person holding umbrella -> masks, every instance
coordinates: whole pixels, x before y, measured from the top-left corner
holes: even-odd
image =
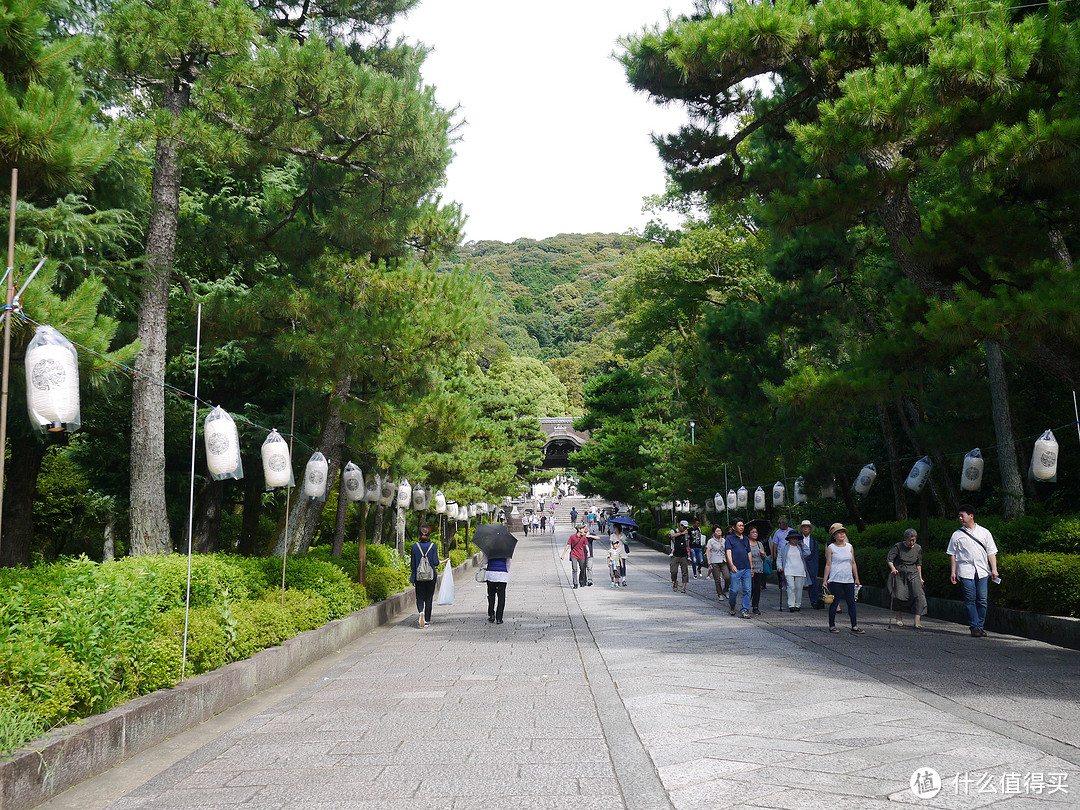
[[[506,587],[510,562],[518,539],[502,524],[484,524],[477,527],[472,541],[484,554],[485,560],[482,565],[483,579],[487,585],[488,609],[488,622],[499,624],[503,623]]]

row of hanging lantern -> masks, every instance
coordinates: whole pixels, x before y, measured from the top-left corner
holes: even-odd
[[[344,493],[349,501],[373,503],[424,512],[434,505],[435,513],[448,515],[450,519],[464,520],[493,511],[488,503],[466,505],[447,500],[441,491],[434,492],[418,484],[414,487],[406,478],[396,482],[373,472],[366,477],[358,466],[350,461],[343,468]],[[243,474],[238,433],[234,419],[222,408],[214,407],[204,420],[204,438],[209,475],[216,480],[241,479]],[[276,430],[271,430],[261,446],[261,454],[266,490],[272,490],[294,486],[291,457],[288,444]],[[321,452],[315,451],[307,462],[303,482],[303,496],[311,500],[325,501],[329,490],[328,461]]]
[[[1032,478],[1041,482],[1056,482],[1059,446],[1051,430],[1047,430],[1036,441],[1029,472]],[[964,456],[960,484],[961,490],[973,492],[981,489],[984,461],[980,448],[975,448]],[[722,511],[748,508],[751,495],[744,485],[737,490],[729,490],[725,496],[717,491],[711,503],[706,502],[706,511]],[[929,479],[933,466],[929,457],[925,456],[915,462],[904,482],[904,487],[915,493],[920,493]],[[859,495],[867,495],[876,479],[877,472],[874,464],[868,463],[861,469],[852,486],[852,490]],[[772,507],[781,507],[785,505],[786,487],[778,480],[772,488]],[[793,504],[806,503],[807,495],[803,477],[798,477],[794,483]],[[766,494],[760,485],[753,493],[753,507],[757,512],[766,510]],[[835,482],[821,488],[821,498],[826,499],[836,498]],[[689,502],[679,502],[682,511],[690,511]]]
[[[26,350],[25,363],[28,414],[35,428],[43,433],[74,432],[81,426],[78,367],[78,357],[74,345],[52,326],[40,325]],[[239,438],[234,420],[223,408],[214,407],[203,424],[209,475],[216,480],[243,478]],[[365,480],[359,468],[350,463],[346,468],[346,495],[351,499],[415,509],[421,511],[430,508],[432,494],[422,486],[411,487],[406,479],[396,484],[375,474]],[[267,491],[295,485],[288,443],[277,431],[272,429],[260,448]],[[1056,482],[1059,447],[1052,431],[1047,429],[1035,442],[1029,473],[1035,481]],[[328,463],[322,453],[315,451],[305,468],[304,495],[314,500],[326,500],[328,485]],[[979,491],[985,462],[978,447],[964,456],[960,485],[963,491]],[[914,463],[903,485],[912,492],[921,493],[934,466],[926,455]],[[717,492],[711,505],[720,511],[749,507],[750,493],[743,485],[737,490],[729,490],[725,497]],[[851,488],[857,495],[867,495],[877,476],[876,465],[869,463],[861,469]],[[437,514],[457,515],[460,505],[445,501],[440,491],[434,497]],[[777,481],[772,488],[772,507],[783,507],[786,494],[784,483]],[[804,480],[800,477],[794,483],[793,504],[807,501]],[[767,497],[760,485],[753,493],[754,510],[765,511]],[[492,509],[488,504],[472,504],[466,511],[486,513]],[[822,487],[821,498],[835,498],[835,484]],[[665,508],[683,507],[683,511],[690,511],[689,501],[664,503]]]

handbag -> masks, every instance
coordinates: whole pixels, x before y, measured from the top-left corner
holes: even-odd
[[[474,576],[474,578],[477,583],[484,583],[486,580],[487,567],[486,563],[481,565]]]
[[[767,558],[764,558],[762,564],[763,572],[766,576],[774,574],[774,569],[771,560]]]

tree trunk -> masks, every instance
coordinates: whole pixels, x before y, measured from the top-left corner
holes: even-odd
[[[923,446],[911,424],[922,424],[926,419],[920,407],[908,396],[901,396],[897,404],[898,419],[915,451],[921,455],[929,455],[924,451]],[[927,481],[924,487],[928,486],[941,514],[945,514],[945,505],[932,475]]]
[[[327,412],[317,447],[322,448],[328,464],[327,481],[337,477],[340,466],[345,433],[345,424],[341,417],[340,407],[351,386],[351,377],[347,375],[337,381],[327,406]],[[296,499],[291,508],[291,513],[286,524],[293,531],[291,553],[304,553],[309,549],[324,506],[323,502],[304,497],[302,487],[297,487]],[[281,531],[274,549],[274,555],[283,553],[285,548],[285,531]]]
[[[902,521],[908,519],[907,502],[903,492],[899,461],[894,433],[888,411],[884,402],[879,400],[876,405],[889,460],[890,479],[893,491],[896,519]]]
[[[147,232],[144,286],[138,314],[137,336],[143,347],[134,362],[130,479],[130,546],[132,555],[166,554],[172,551],[165,501],[165,429],[164,382],[169,288],[177,235],[181,165],[178,139],[166,136],[158,139],[152,176],[151,209]],[[189,91],[184,83],[166,81],[162,106],[175,123],[189,105]]]
[[[3,542],[0,546],[0,567],[26,566],[30,565],[34,530],[33,502],[36,495],[36,485],[42,462],[48,446],[32,435],[10,436],[11,454],[6,467],[3,507]]]
[[[243,515],[239,542],[237,548],[238,553],[245,556],[252,556],[260,553],[261,549],[259,541],[259,524],[262,507],[262,479],[251,473],[245,476],[244,491]],[[252,469],[245,464],[246,469]]]
[[[345,489],[342,470],[338,480],[337,509],[331,555],[337,559],[342,557],[349,502]]]
[[[224,486],[223,482],[210,479],[201,489],[196,500],[194,514],[193,551],[202,554],[213,553],[219,550],[220,528]]]
[[[407,510],[402,507],[395,507],[395,543],[398,554],[404,557],[405,552],[406,520]]]
[[[996,442],[998,449],[1003,491],[1003,516],[1006,521],[1023,516],[1025,508],[1023,482],[1017,460],[1006,373],[1000,345],[997,341],[988,338],[984,341]]]
[[[113,561],[115,557],[115,533],[116,521],[115,514],[110,511],[104,529],[104,538],[102,559],[104,563]]]
[[[386,508],[381,503],[376,505],[376,512],[373,531],[373,536],[372,543],[376,545],[381,545],[383,538],[383,527]]]

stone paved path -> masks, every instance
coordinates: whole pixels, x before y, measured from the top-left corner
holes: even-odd
[[[859,606],[865,636],[829,635],[823,611],[776,612],[776,585],[763,594],[763,616],[741,621],[719,607],[710,580],[691,580],[688,594],[672,593],[665,556],[637,545],[630,556],[629,588],[610,589],[598,559],[594,587],[571,590],[568,563],[557,559],[567,531],[521,540],[511,574],[505,625],[487,624],[484,587],[460,581],[455,606],[436,609],[434,626],[420,630],[413,615],[352,645],[325,666],[224,716],[53,800],[43,808],[145,808],[369,810],[422,806],[452,810],[774,808],[1037,808],[1080,807],[1080,653],[1016,638],[971,639],[965,628],[929,620],[925,631],[886,627],[885,611]],[[944,782],[934,798],[918,798],[909,786],[913,772],[934,768]]]

